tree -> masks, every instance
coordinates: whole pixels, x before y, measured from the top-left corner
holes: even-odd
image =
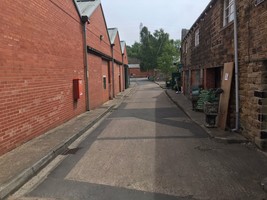
[[[130,47],[131,46],[127,46],[127,52],[128,56],[134,58],[138,58],[139,60],[140,56],[140,50],[141,44],[137,42],[136,42]]]
[[[155,55],[153,45],[154,39],[153,37],[146,26],[144,26],[141,31],[140,34],[141,41],[139,42],[141,43],[140,50],[140,58],[141,62],[140,64],[141,70],[146,71],[148,71],[154,68],[156,64],[155,57]]]
[[[174,43],[174,45],[177,51],[177,55],[176,53],[177,57],[176,58],[176,63],[180,63],[180,59],[181,59],[180,55],[181,41],[182,40],[175,40]]]
[[[170,76],[171,73],[178,70],[176,68],[174,65],[175,61],[177,58],[178,51],[177,50],[175,47],[175,44],[173,40],[168,40],[164,45],[162,50],[162,54],[157,58],[157,62],[158,68],[165,76],[166,77]]]
[[[180,40],[169,40],[169,34],[165,33],[163,29],[155,30],[153,34],[152,34],[145,25],[140,32],[140,43],[136,42],[130,47],[127,47],[129,57],[137,58],[140,59],[140,66],[142,71],[147,71],[155,68],[160,69],[167,77],[174,69],[174,63],[180,63],[180,47],[181,43]]]
[[[169,34],[164,32],[164,30],[162,29],[158,30],[156,30],[153,35],[154,35],[155,39],[156,39],[155,44],[155,49],[157,49],[156,57],[157,55],[157,57],[163,53],[163,48],[167,41],[168,43],[169,39]]]

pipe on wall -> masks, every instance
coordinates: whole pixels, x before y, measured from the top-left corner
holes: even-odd
[[[83,33],[84,43],[83,41],[84,47],[84,68],[85,84],[85,93],[86,109],[88,111],[90,111],[90,107],[89,100],[90,102],[89,93],[89,74],[88,69],[89,69],[88,65],[88,61],[87,44],[87,37],[86,24],[89,23],[89,20],[87,16],[86,17],[82,17],[83,29]]]
[[[114,69],[115,71],[114,67],[115,69],[114,64],[114,48],[115,44],[111,44],[112,56],[112,86],[113,94],[112,95],[114,99],[115,97],[115,79],[114,81],[115,78],[115,74]]]
[[[238,55],[238,41],[237,24],[237,9],[236,0],[234,0],[234,51],[235,69],[235,92],[236,110],[236,115],[235,128],[231,130],[234,131],[238,131],[240,123],[239,122],[240,120],[239,105],[240,107],[239,102],[239,72]]]
[[[89,24],[89,20],[88,16],[82,16],[82,15],[78,7],[76,0],[73,0],[75,7],[80,16],[81,23],[82,23],[83,40],[84,58],[84,70],[85,88],[85,98],[86,110],[88,111],[90,110],[89,99],[89,81],[88,64],[87,45],[86,34],[87,36],[86,28],[86,24]]]

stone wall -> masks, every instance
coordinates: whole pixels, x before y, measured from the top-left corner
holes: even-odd
[[[265,139],[266,135],[265,131],[267,127],[267,75],[267,25],[266,21],[267,17],[267,0],[256,6],[253,1],[241,0],[237,2],[238,40],[239,74],[238,72],[239,82],[240,114],[240,124],[242,133],[252,139],[258,138]],[[232,22],[225,26],[223,24],[223,0],[213,0],[210,3],[192,27],[182,42],[182,62],[184,71],[183,75],[186,76],[188,70],[199,69],[204,68],[204,87],[208,88],[214,84],[210,80],[217,80],[211,78],[212,71],[207,71],[207,69],[211,69],[215,67],[222,67],[225,62],[234,62],[234,27]],[[228,128],[234,128],[235,122],[235,78],[234,76],[231,92],[230,104],[228,120]],[[195,47],[195,31],[198,27],[200,31],[200,44]],[[191,77],[184,77],[183,80],[193,81]],[[185,49],[185,45],[191,43],[186,53]]]
[[[267,128],[266,121],[267,123],[266,114],[266,103],[267,79],[267,25],[266,21],[267,15],[267,0],[257,6],[252,2],[243,1],[240,2],[238,7],[239,11],[238,19],[239,49],[239,65],[240,71],[239,75],[240,81],[240,111],[241,125],[244,134],[248,135],[252,139],[258,138],[267,139],[267,136],[262,132]]]

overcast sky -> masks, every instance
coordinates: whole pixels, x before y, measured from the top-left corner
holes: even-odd
[[[120,39],[126,41],[127,45],[132,45],[135,41],[139,41],[139,28],[141,23],[148,27],[149,31],[153,33],[155,29],[156,30],[163,28],[165,32],[169,33],[171,39],[180,39],[181,35],[181,29],[185,28],[189,29],[193,24],[211,0],[168,0],[170,1],[162,0],[101,0],[108,28],[116,27],[119,29]]]

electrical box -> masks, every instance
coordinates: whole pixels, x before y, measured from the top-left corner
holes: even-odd
[[[83,94],[83,81],[80,79],[73,79],[73,96],[75,101],[76,101],[81,98],[81,97]]]

